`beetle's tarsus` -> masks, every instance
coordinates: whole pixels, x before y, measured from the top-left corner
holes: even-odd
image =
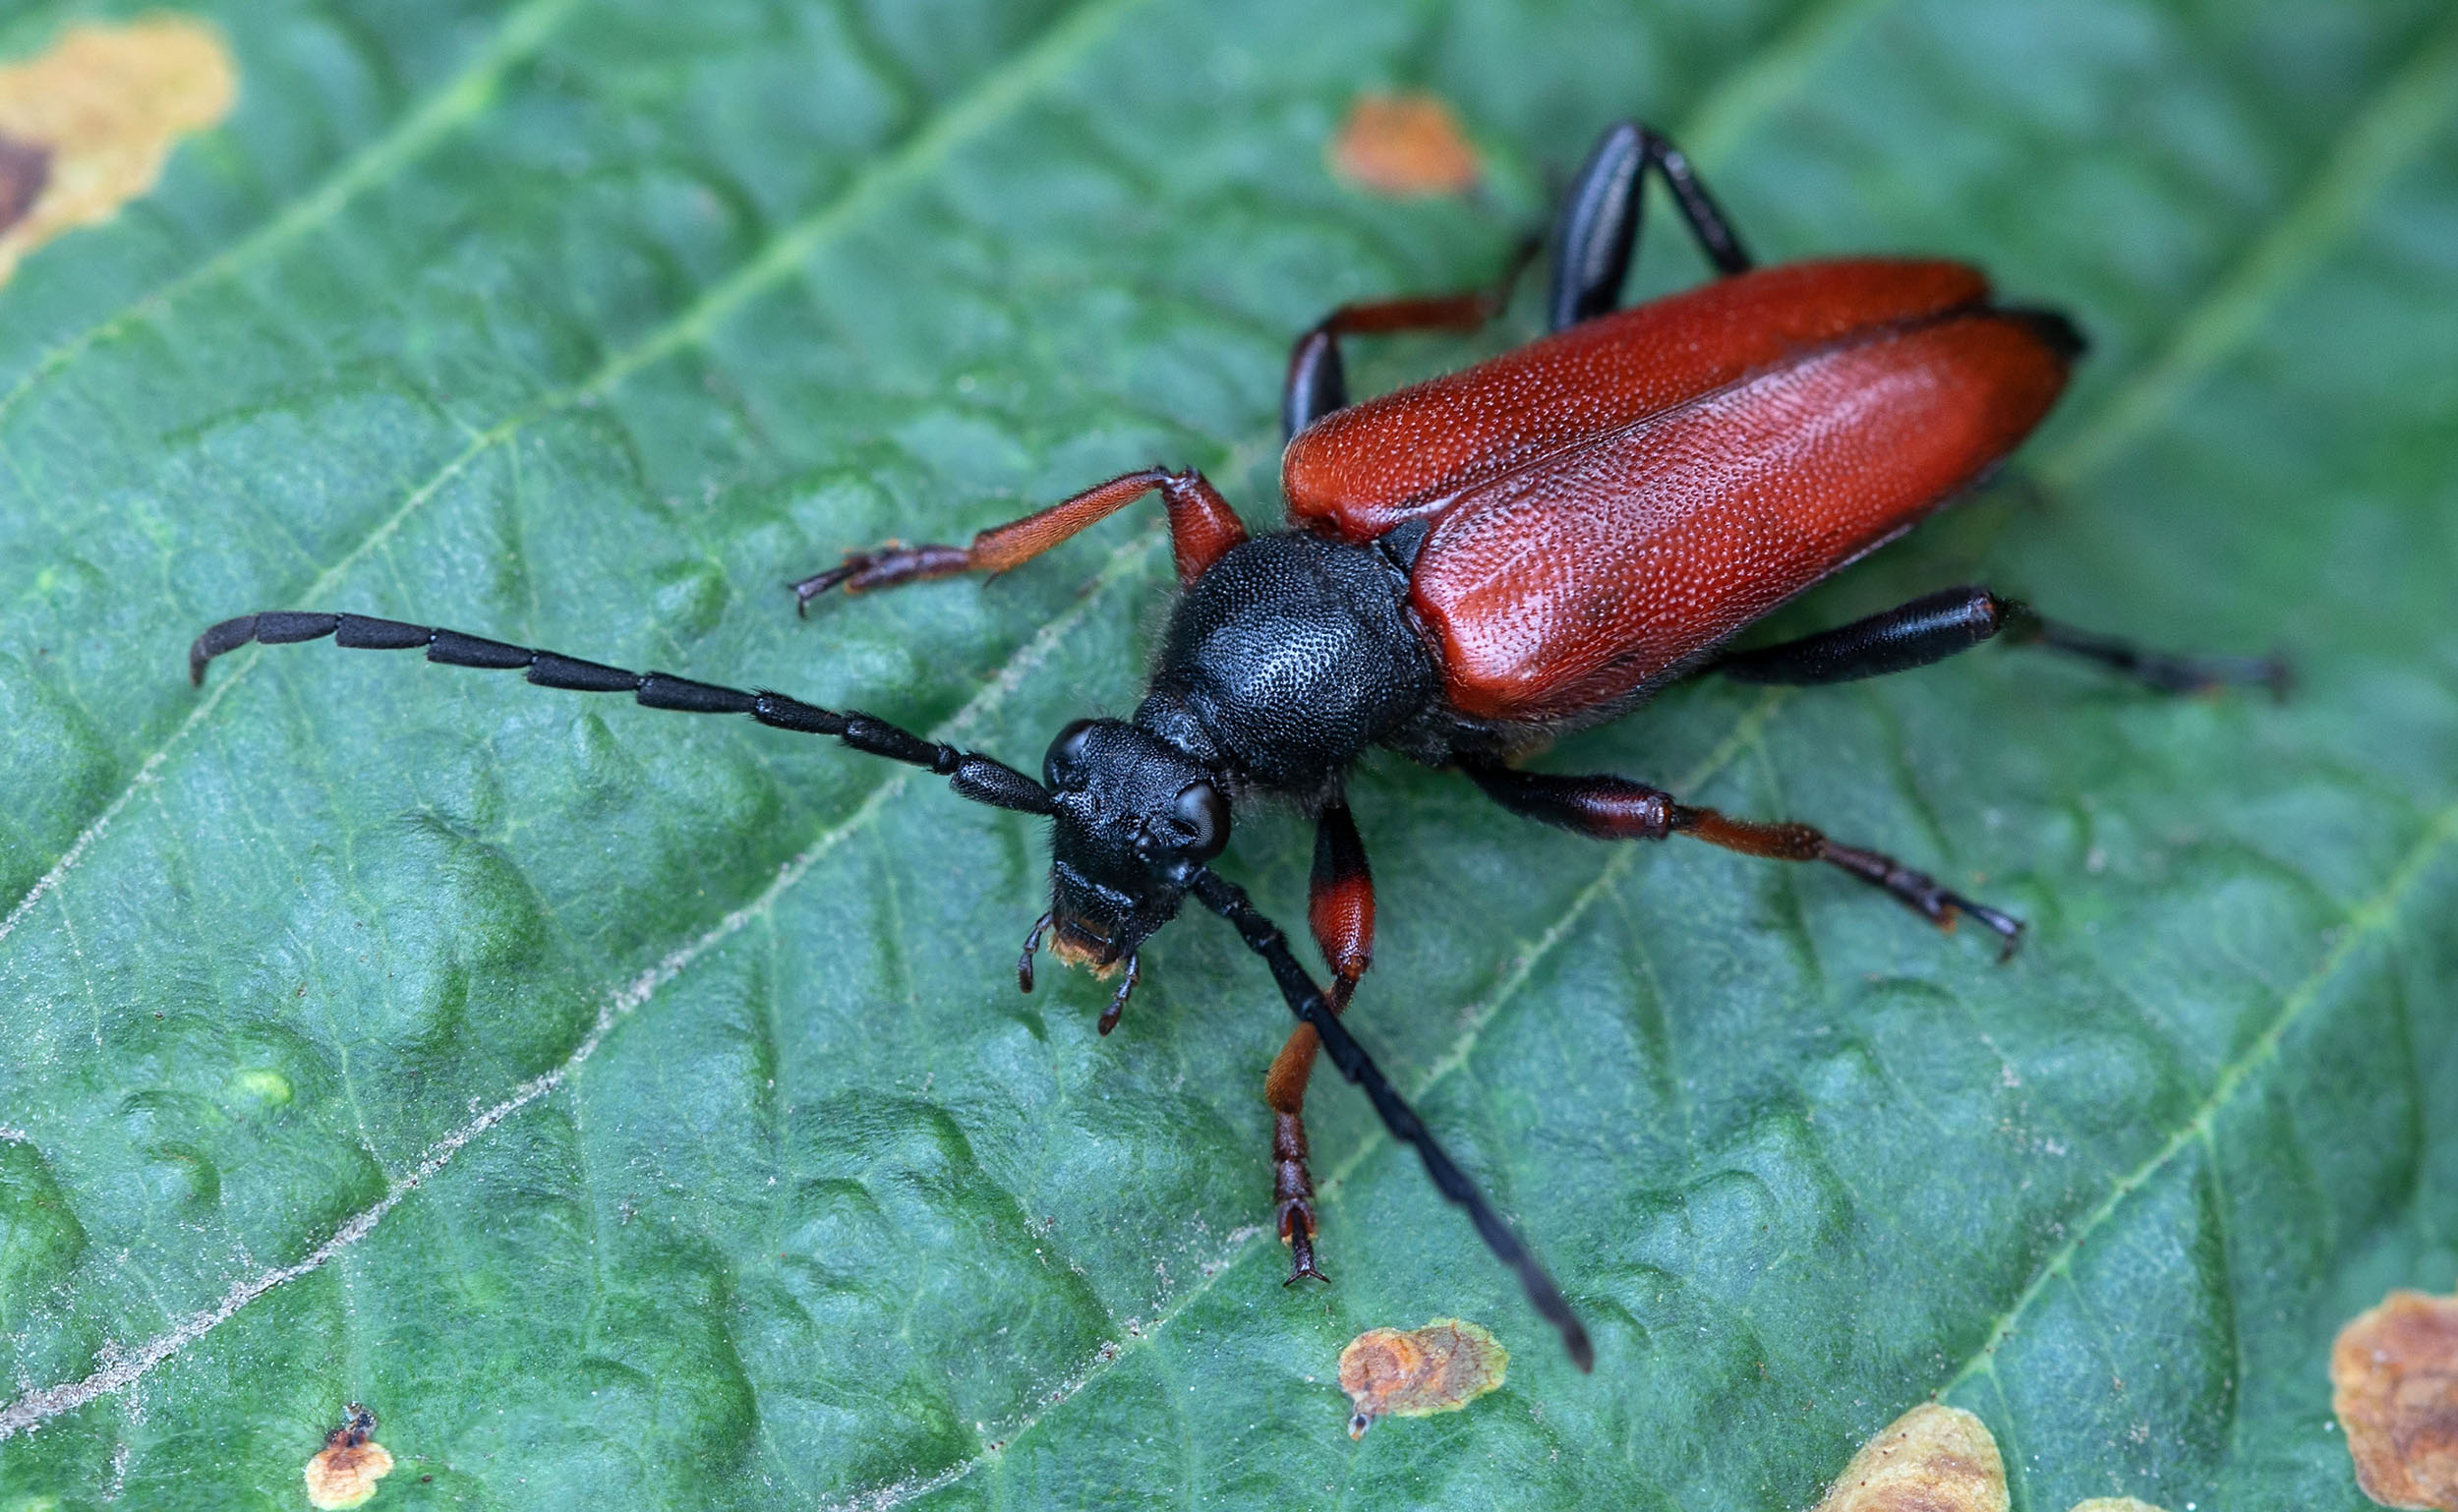
[[[1999,937],[2002,943],[1999,960],[2011,960],[2024,927],[2019,919],[1940,886],[1935,880],[1883,854],[1823,841],[1820,858],[1885,891],[1950,934],[1961,917],[1967,916]]]
[[[1313,1205],[1314,1189],[1309,1162],[1309,1146],[1301,1115],[1275,1109],[1272,1150],[1274,1222],[1280,1241],[1290,1249],[1292,1269],[1290,1284],[1308,1275],[1323,1280],[1314,1258],[1313,1243],[1318,1228]]]
[[[907,546],[893,542],[876,550],[849,552],[840,565],[789,585],[796,598],[797,614],[806,615],[809,601],[838,587],[850,594],[962,573],[976,565],[969,549],[941,545]]]
[[[811,600],[849,582],[870,565],[868,553],[849,553],[843,564],[787,585],[795,597],[797,617],[807,617],[807,609]]]
[[[1025,939],[1018,962],[1018,979],[1021,992],[1027,995],[1033,992],[1035,956],[1052,922],[1052,914],[1045,910],[1035,921]]]
[[[2121,637],[2109,636],[2042,616],[2026,603],[2007,602],[2006,633],[2014,644],[2036,645],[2094,663],[2158,692],[2174,695],[2204,695],[2235,687],[2263,687],[2276,699],[2284,700],[2293,689],[2293,670],[2285,655],[2276,651],[2260,656],[2170,652],[2146,647]]]
[[[1290,1249],[1291,1272],[1283,1287],[1293,1287],[1301,1281],[1310,1279],[1329,1285],[1331,1279],[1318,1268],[1314,1248],[1316,1222],[1311,1203],[1302,1200],[1283,1204],[1279,1222],[1282,1240]]]
[[[1970,917],[1999,936],[2001,943],[1999,962],[2010,960],[2019,949],[2024,929],[2023,921],[1952,892],[1941,895],[1948,909]]]
[[[1124,1010],[1140,978],[1140,958],[1131,952],[1126,960],[1124,978],[1097,1021],[1097,1033],[1104,1037],[1110,1034],[1120,1021]]]

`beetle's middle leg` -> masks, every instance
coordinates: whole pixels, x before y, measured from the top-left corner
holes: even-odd
[[[1247,539],[1245,528],[1233,509],[1199,470],[1176,473],[1157,467],[1125,474],[1021,519],[978,532],[968,547],[942,545],[896,546],[849,553],[842,564],[790,585],[801,611],[811,599],[841,585],[849,594],[974,571],[1003,572],[1033,558],[1153,491],[1161,493],[1169,519],[1176,569],[1182,584],[1192,583],[1226,552]]]
[[[1950,930],[1961,916],[1969,916],[2001,937],[2004,955],[2013,953],[2023,927],[2019,920],[1945,888],[1929,876],[1881,853],[1835,843],[1810,826],[1789,822],[1759,822],[1733,819],[1714,809],[1680,804],[1663,789],[1610,775],[1561,776],[1526,772],[1475,762],[1464,769],[1487,794],[1516,813],[1595,838],[1609,840],[1661,840],[1679,834],[1745,854],[1791,861],[1822,861],[1878,888],[1942,928]]]
[[[1343,1011],[1357,983],[1371,964],[1375,906],[1371,872],[1352,815],[1344,803],[1334,803],[1318,820],[1309,901],[1309,923],[1334,977],[1326,998],[1334,1014]],[[1326,1279],[1316,1265],[1313,1244],[1317,1229],[1303,1104],[1319,1042],[1316,1028],[1302,1023],[1290,1035],[1268,1073],[1264,1097],[1273,1114],[1274,1219],[1282,1240],[1291,1250],[1292,1283],[1301,1278]]]
[[[1489,287],[1439,295],[1413,296],[1341,305],[1297,338],[1292,347],[1283,392],[1284,439],[1348,403],[1344,367],[1339,346],[1340,337],[1427,330],[1474,331],[1502,312],[1520,275],[1543,244],[1532,236],[1519,244],[1501,277]]]
[[[1558,331],[1615,309],[1636,253],[1647,169],[1653,168],[1664,178],[1677,208],[1707,258],[1724,276],[1747,271],[1753,264],[1750,256],[1683,153],[1662,135],[1639,123],[1625,121],[1609,128],[1599,138],[1564,198],[1551,233],[1552,270],[1548,302],[1549,329]]]
[[[1748,682],[1809,685],[1836,683],[1911,669],[1967,650],[2003,633],[2011,643],[2038,645],[2098,663],[2163,693],[2203,692],[2230,685],[2262,685],[2284,694],[2290,673],[2282,658],[2181,654],[2153,650],[2041,617],[2027,606],[1974,586],[1944,590],[1840,627],[1784,643],[1727,654],[1707,669]]]

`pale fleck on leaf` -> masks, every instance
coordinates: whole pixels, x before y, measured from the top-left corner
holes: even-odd
[[[1815,1512],[2005,1512],[2009,1505],[2006,1475],[1995,1440],[1982,1421],[1968,1411],[1924,1403],[1890,1425],[1857,1452],[1816,1506]]]

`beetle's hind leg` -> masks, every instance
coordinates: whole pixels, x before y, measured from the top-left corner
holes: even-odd
[[[2001,956],[2011,956],[2024,927],[2019,919],[1940,886],[1933,878],[1884,854],[1835,843],[1810,826],[1796,823],[1735,820],[1714,809],[1680,804],[1665,790],[1610,775],[1563,776],[1523,772],[1492,764],[1470,764],[1465,769],[1480,787],[1506,808],[1534,819],[1603,840],[1660,840],[1680,834],[1746,854],[1781,860],[1824,862],[1881,890],[1945,930],[1966,915],[1995,933],[2003,943]]]
[[[2277,698],[2285,698],[2293,686],[2292,668],[2283,655],[2250,656],[2166,652],[2119,638],[2107,636],[2040,616],[2025,605],[2011,602],[2007,637],[2015,645],[2037,645],[2097,664],[2159,692],[2175,694],[2210,693],[2229,686],[2262,686]]]
[[[1625,121],[1608,129],[1598,140],[1563,200],[1551,233],[1552,271],[1548,303],[1549,328],[1557,331],[1615,309],[1634,258],[1641,224],[1646,172],[1652,167],[1663,177],[1681,215],[1710,262],[1725,276],[1746,271],[1754,264],[1748,253],[1683,153],[1664,137],[1642,124]]]
[[[1310,928],[1334,976],[1325,998],[1335,1015],[1344,1010],[1360,978],[1371,964],[1375,907],[1372,879],[1361,839],[1346,804],[1333,804],[1319,818],[1308,905]],[[1306,1277],[1327,1281],[1315,1262],[1314,1244],[1317,1228],[1303,1106],[1320,1039],[1311,1023],[1295,1027],[1271,1066],[1264,1097],[1273,1114],[1272,1166],[1274,1176],[1273,1214],[1280,1237],[1291,1250],[1291,1283]]]
[[[2165,693],[2199,693],[2233,685],[2264,685],[2280,696],[2288,690],[2289,670],[2282,658],[2186,654],[2158,651],[2044,618],[2026,605],[1999,597],[1980,587],[1944,590],[1840,627],[1786,642],[1726,655],[1708,668],[1741,681],[1798,685],[1832,684],[1911,669],[1967,650],[2002,634],[2010,643],[2038,645],[2094,662]]]

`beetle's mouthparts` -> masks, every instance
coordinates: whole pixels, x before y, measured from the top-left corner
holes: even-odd
[[[1114,941],[1089,929],[1075,919],[1062,919],[1057,921],[1050,939],[1051,953],[1066,964],[1087,970],[1100,977],[1114,976],[1122,965],[1124,953]]]

